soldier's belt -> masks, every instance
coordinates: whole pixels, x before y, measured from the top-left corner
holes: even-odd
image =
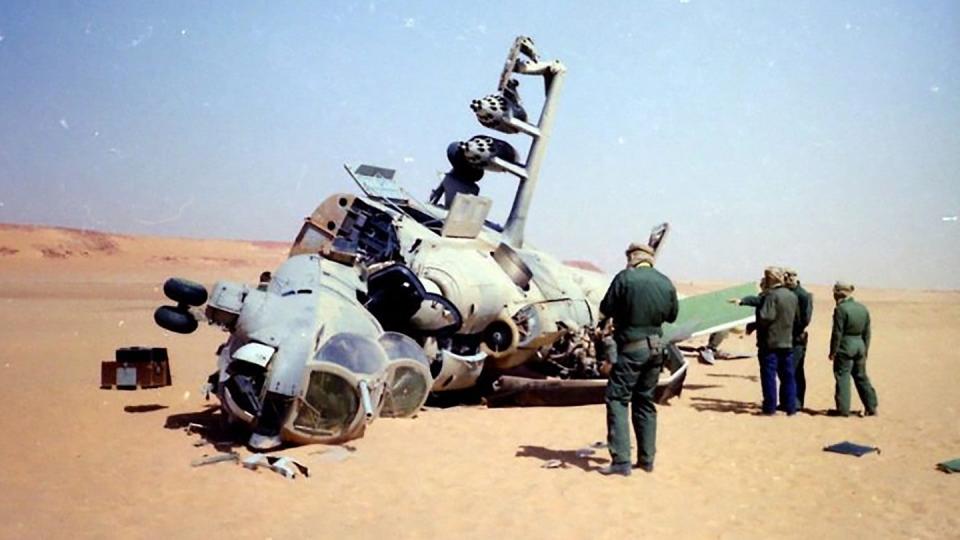
[[[660,336],[650,336],[637,340],[624,343],[621,348],[621,351],[625,353],[638,351],[646,349],[650,350],[654,354],[658,354],[660,351],[661,341]]]

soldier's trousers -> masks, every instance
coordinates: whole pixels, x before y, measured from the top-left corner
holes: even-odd
[[[878,404],[877,395],[866,372],[866,358],[862,356],[850,357],[838,354],[834,359],[833,369],[836,383],[835,392],[836,409],[842,414],[849,414],[851,398],[850,387],[851,375],[857,392],[866,412],[871,413],[876,411]]]
[[[804,366],[805,355],[806,349],[806,345],[794,345],[793,350],[794,376],[796,387],[796,391],[797,409],[801,409],[804,404],[806,385]]]
[[[717,350],[723,341],[727,338],[729,334],[729,330],[722,330],[724,331],[715,332],[710,334],[707,347],[713,350]]]
[[[789,414],[794,414],[796,410],[796,389],[794,375],[794,369],[792,357],[792,348],[766,350],[761,357],[760,375],[763,398],[762,407],[762,413],[771,415],[776,413],[778,397],[777,386],[777,379],[780,378],[780,402],[784,410]]]
[[[656,451],[656,431],[657,415],[654,399],[654,395],[662,363],[662,355],[652,355],[649,349],[644,348],[629,352],[621,352],[618,356],[609,377],[605,395],[609,451],[614,464],[631,463],[630,431],[627,415],[628,406],[632,404],[632,421],[637,441],[638,461],[642,464],[653,464]]]

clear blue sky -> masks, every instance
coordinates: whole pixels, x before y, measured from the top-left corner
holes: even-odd
[[[340,166],[365,162],[399,169],[398,179],[423,198],[446,168],[445,145],[484,131],[467,108],[470,100],[493,91],[507,48],[518,33],[532,35],[545,56],[561,58],[569,69],[553,137],[532,209],[527,239],[563,258],[589,259],[612,271],[622,265],[622,247],[662,220],[675,227],[660,265],[676,279],[754,280],[768,263],[795,266],[806,282],[828,283],[840,277],[863,285],[960,288],[960,222],[948,219],[960,212],[960,3],[953,1],[708,2],[695,0],[644,2],[248,2],[0,2],[0,222],[39,223],[143,234],[291,240],[304,217],[332,191],[356,191]],[[496,198],[495,217],[505,216],[514,184],[512,177],[487,173],[480,191]],[[529,99],[541,90],[528,82],[521,90]],[[525,153],[527,139],[514,135],[510,140]]]

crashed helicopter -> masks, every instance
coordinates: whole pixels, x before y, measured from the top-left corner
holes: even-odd
[[[561,62],[542,60],[530,38],[520,36],[511,47],[495,93],[470,103],[481,125],[504,134],[526,135],[532,140],[524,161],[509,142],[483,134],[450,145],[446,151],[451,168],[427,202],[419,202],[394,180],[395,170],[367,165],[345,168],[364,194],[333,194],[306,218],[284,263],[254,286],[225,281],[217,282],[209,293],[202,285],[175,277],[165,282],[164,293],[179,305],[158,307],[154,320],[166,330],[191,334],[202,319],[230,333],[217,352],[218,368],[209,381],[226,419],[250,425],[249,447],[263,451],[288,443],[334,443],[359,437],[377,416],[399,417],[415,415],[430,396],[475,387],[483,377],[500,390],[509,385],[538,379],[576,388],[602,388],[593,341],[601,322],[599,305],[611,277],[568,265],[525,243],[524,228],[549,139],[566,67]],[[667,333],[669,360],[657,391],[661,402],[680,393],[688,365],[675,343],[690,337],[741,325],[753,319],[751,310],[725,303],[738,289],[681,300],[680,319]],[[486,172],[508,173],[519,180],[512,206],[503,227],[487,220],[492,200],[479,195],[478,183]],[[542,78],[545,94],[538,122],[532,124],[518,94],[520,76]],[[659,253],[670,227],[666,223],[654,228],[648,243]],[[523,371],[524,378],[495,376]]]

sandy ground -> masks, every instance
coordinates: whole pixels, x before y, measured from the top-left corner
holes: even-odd
[[[214,365],[214,350],[225,334],[207,327],[190,336],[171,335],[152,324],[152,310],[164,300],[159,286],[169,275],[184,275],[209,284],[220,277],[254,282],[261,269],[272,269],[286,254],[281,244],[126,237],[55,229],[0,226],[0,538],[516,538],[883,538],[960,538],[960,519],[955,510],[960,491],[960,476],[935,471],[935,463],[960,456],[960,393],[957,388],[960,292],[864,290],[857,295],[872,310],[875,338],[868,369],[880,396],[880,417],[838,419],[809,414],[768,418],[756,416],[760,392],[755,359],[693,366],[684,396],[661,409],[657,472],[609,479],[593,471],[608,460],[604,452],[580,459],[574,451],[605,437],[603,406],[523,409],[458,408],[425,411],[413,420],[378,419],[342,462],[316,445],[285,451],[311,467],[312,477],[288,480],[268,471],[249,471],[228,462],[192,469],[190,461],[215,452],[200,435],[184,432],[186,422],[216,425],[216,400],[205,401],[199,388]],[[99,389],[99,364],[121,346],[162,346],[170,349],[174,386],[158,390],[122,391]],[[807,361],[808,407],[820,412],[832,406],[833,382],[826,353],[832,304],[826,287],[814,287],[816,306]],[[859,458],[822,452],[822,446],[845,440],[879,446],[883,452]],[[730,351],[752,352],[752,338],[733,338],[724,345]],[[565,460],[565,468],[541,468],[550,459]],[[681,290],[696,291],[703,285],[680,283]]]

